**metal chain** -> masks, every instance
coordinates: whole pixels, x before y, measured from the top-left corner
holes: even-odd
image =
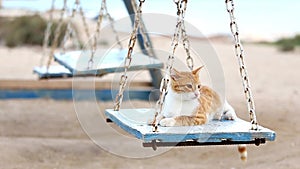
[[[86,19],[86,18],[84,14],[84,12],[82,6],[79,6],[79,13],[81,17],[83,24],[86,35],[88,38],[91,37],[88,25]]]
[[[76,0],[75,3],[76,8],[75,8],[72,10],[77,9],[74,12],[74,14],[72,18],[73,20],[77,11],[78,12],[79,12],[80,17],[81,15],[82,24],[83,22],[84,31],[86,35],[89,39],[90,35],[90,33],[89,29],[83,9],[80,3],[80,0]],[[79,49],[81,48],[81,41],[76,31],[71,29],[73,31],[69,33],[74,36],[77,41],[76,40],[77,44],[76,42],[76,48]],[[71,26],[70,28],[72,28]]]
[[[71,15],[67,24],[67,29],[65,33],[65,35],[63,39],[62,46],[62,50],[63,52],[61,53],[65,53],[66,49],[66,44],[67,40],[69,40],[71,36],[71,35],[75,35],[77,49],[79,49],[80,45],[80,41],[72,27],[72,22],[76,14],[76,13],[80,7],[80,1],[78,0],[76,0],[73,7]]]
[[[82,48],[81,45],[81,41],[76,31],[77,30],[72,29],[71,32],[72,38],[73,36],[75,40],[76,38],[75,44],[76,42],[75,47],[76,45],[76,49],[81,49]],[[74,41],[73,42],[74,44]]]
[[[258,129],[258,125],[255,112],[255,106],[253,96],[252,94],[250,82],[246,66],[244,58],[244,52],[239,35],[239,31],[235,16],[234,15],[234,4],[233,0],[225,0],[227,11],[229,13],[230,19],[230,27],[232,34],[234,38],[235,46],[235,53],[237,57],[239,64],[240,69],[240,73],[242,80],[245,95],[247,103],[247,107],[249,112],[251,124],[252,124],[251,129],[252,130],[256,130]]]
[[[150,42],[148,38],[147,37],[145,26],[142,22],[140,25],[140,29],[139,27],[141,34],[144,44],[144,46],[146,50],[150,48]],[[152,54],[151,56],[153,56]]]
[[[146,31],[144,23],[142,17],[141,18],[141,22],[139,28],[144,44],[144,45],[146,49],[150,47],[150,42],[149,42],[147,37],[146,35]],[[131,6],[132,4],[133,12],[134,10],[136,14],[137,8],[137,3],[136,5],[135,0],[131,0]]]
[[[58,25],[55,31],[53,43],[51,49],[48,60],[47,65],[47,72],[48,72],[52,59],[54,55],[54,52],[58,45],[59,36],[61,32],[61,30],[63,23],[63,19],[67,6],[67,0],[64,0],[64,4],[62,9],[61,12],[60,18],[58,22]]]
[[[128,51],[127,56],[124,63],[124,72],[120,79],[119,93],[117,95],[115,99],[114,108],[115,111],[119,111],[123,99],[123,95],[127,82],[128,79],[127,72],[131,64],[132,58],[132,53],[137,39],[137,35],[139,26],[141,19],[140,21],[142,10],[142,6],[145,1],[146,0],[139,0],[139,4],[135,17],[134,23],[133,30],[131,34],[128,46]]]
[[[174,34],[173,35],[171,45],[171,49],[166,65],[165,75],[163,79],[161,80],[160,89],[160,95],[159,99],[156,104],[156,110],[154,120],[152,125],[153,127],[152,131],[157,132],[158,128],[158,124],[159,122],[157,119],[157,117],[161,114],[163,107],[165,99],[166,94],[168,93],[168,89],[169,83],[170,82],[169,75],[173,66],[175,57],[174,57],[176,49],[179,43],[182,29],[181,27],[183,22],[182,14],[182,10],[180,10],[180,4],[179,0],[174,0],[174,2],[177,6],[178,11],[177,12],[177,22]]]
[[[187,0],[182,0],[178,7],[176,8],[179,10],[181,10],[182,23],[181,26],[181,37],[183,42],[183,46],[186,52],[187,57],[186,59],[186,63],[189,69],[192,71],[194,66],[194,62],[192,56],[191,58],[190,49],[190,42],[187,35],[185,27],[185,23],[184,19],[187,6]]]
[[[48,21],[46,29],[44,34],[43,45],[43,52],[40,62],[40,66],[43,66],[45,57],[46,57],[48,50],[47,51],[48,47],[49,39],[51,33],[51,29],[53,24],[53,16],[55,5],[55,0],[52,0],[52,3],[49,17],[49,21]]]
[[[73,29],[71,28],[71,24],[67,24],[67,26],[66,30],[65,35],[62,42],[62,52],[60,53],[64,54],[66,50],[66,44],[67,42],[70,38],[73,33]]]
[[[89,29],[83,9],[80,3],[80,0],[76,0],[74,5],[70,21],[71,24],[71,20],[75,18],[76,12],[79,12],[79,15],[81,16],[82,24],[83,22],[84,31],[86,35],[89,39],[90,35],[90,33]],[[71,36],[69,35],[74,35],[75,39],[77,39],[77,44],[76,42],[77,49],[80,49],[80,39],[77,34],[76,31],[73,30],[70,24],[68,24],[68,30],[69,34],[67,38],[67,39]],[[63,46],[63,51],[65,51],[65,46]],[[65,44],[64,42],[63,44]]]
[[[141,16],[141,22],[139,27],[140,33],[142,37],[144,45],[145,50],[149,53],[146,53],[150,56],[153,56],[151,57],[155,56],[153,49],[150,49],[151,45],[150,41],[147,36],[146,33],[147,32],[142,18]],[[137,10],[137,3],[136,5],[135,0],[131,0],[131,3],[134,11],[136,12]]]
[[[99,13],[98,20],[97,19],[96,33],[93,37],[92,47],[91,54],[90,58],[88,62],[88,66],[87,69],[91,69],[93,65],[94,61],[94,57],[96,52],[97,46],[98,36],[100,36],[100,30],[104,14],[104,10],[106,9],[106,0],[102,0],[102,1]]]

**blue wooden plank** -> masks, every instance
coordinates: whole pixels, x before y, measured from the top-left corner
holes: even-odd
[[[125,109],[118,111],[114,111],[110,109],[105,112],[106,116],[110,119],[116,124],[127,132],[138,138],[142,140],[146,143],[150,143],[154,140],[158,140],[161,142],[167,142],[176,143],[190,141],[196,141],[199,143],[203,143],[207,142],[212,143],[220,143],[225,140],[229,140],[233,142],[252,142],[256,139],[264,139],[267,141],[274,141],[276,136],[275,132],[266,128],[259,126],[259,130],[257,131],[250,130],[251,125],[250,123],[240,119],[233,121],[212,121],[207,124],[199,126],[170,127],[159,127],[158,132],[152,132],[152,127],[146,124],[148,123],[146,122],[154,117],[154,110],[150,109]]]
[[[35,73],[39,76],[40,79],[47,78],[61,78],[72,77],[72,73],[67,69],[63,66],[59,65],[54,65],[56,66],[50,66],[48,70],[47,70],[46,66],[40,67],[35,67],[33,71]]]
[[[68,52],[64,54],[59,53],[55,53],[54,56],[55,61],[57,62],[66,68],[71,72],[74,72],[75,70],[74,68],[76,67],[76,63],[74,59],[72,59],[72,56],[77,55],[78,55],[79,58],[80,56],[80,52],[82,51],[75,51],[71,52]]]
[[[73,75],[80,76],[86,75],[89,76],[98,75],[103,75],[108,73],[123,72],[124,70],[124,60],[128,50],[113,49],[109,51],[103,50],[97,50],[94,59],[93,58],[94,63],[92,68],[88,69],[88,63],[91,55],[91,51],[76,51],[68,52],[64,54],[57,53],[54,57],[57,62],[64,66],[72,72],[73,72]],[[128,71],[140,70],[153,69],[158,69],[163,68],[163,63],[160,61],[140,53],[132,55],[132,63]]]
[[[6,90],[0,89],[0,98],[1,100],[8,99],[34,99],[45,98],[57,100],[73,100],[74,98],[77,100],[92,100],[96,97],[97,100],[106,101],[110,101],[114,100],[115,96],[114,95],[119,91],[115,90],[82,90],[76,90],[76,92],[73,92],[72,89],[56,89],[50,90],[50,89],[28,90]],[[147,100],[149,99],[149,95],[151,91],[147,90],[131,90],[129,91],[125,91],[124,94],[124,100],[134,99],[143,100]]]

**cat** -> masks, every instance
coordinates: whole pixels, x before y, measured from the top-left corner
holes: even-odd
[[[231,105],[225,100],[223,105],[219,95],[213,90],[207,86],[202,85],[200,81],[199,75],[200,71],[204,66],[202,66],[190,72],[180,72],[173,68],[171,69],[170,76],[171,81],[167,95],[165,97],[165,101],[164,106],[160,115],[156,119],[158,123],[162,126],[168,127],[175,126],[185,126],[202,125],[212,120],[219,120],[223,119],[230,120],[235,120],[237,117],[235,112]],[[246,145],[242,145],[238,147],[238,149],[241,155],[241,159],[245,161],[247,157]]]
[[[207,86],[201,85],[199,76],[200,70],[204,67],[202,66],[190,72],[180,72],[173,68],[171,71],[170,76],[171,81],[169,90],[166,96],[164,106],[161,115],[164,117],[158,122],[162,126],[184,126],[201,125],[205,124],[209,121],[214,120],[221,120],[221,118],[229,120],[234,120],[236,116],[234,109],[225,101],[224,105],[221,104],[221,100],[218,94],[213,90]]]

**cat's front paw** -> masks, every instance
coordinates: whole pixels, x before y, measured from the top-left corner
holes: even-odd
[[[237,118],[236,114],[234,110],[229,110],[225,112],[224,111],[222,118],[222,119],[229,120],[235,120]]]
[[[166,118],[162,119],[159,123],[160,125],[164,127],[168,127],[175,126],[176,122],[177,121],[173,118]]]

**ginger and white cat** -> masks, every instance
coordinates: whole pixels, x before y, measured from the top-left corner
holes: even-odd
[[[199,77],[200,70],[204,67],[203,66],[196,69],[191,72],[179,72],[173,68],[170,75],[171,81],[170,88],[166,96],[164,106],[161,114],[164,118],[159,121],[160,126],[182,126],[201,125],[206,123],[211,120],[219,120],[223,118],[230,120],[234,120],[236,117],[235,111],[226,101],[222,105],[219,95],[209,87],[201,85]]]
[[[211,120],[219,120],[224,119],[231,120],[235,120],[237,117],[235,112],[231,105],[225,100],[224,104],[222,104],[220,97],[216,92],[207,86],[202,86],[199,77],[200,70],[204,67],[203,66],[196,69],[191,72],[180,72],[172,68],[170,75],[171,81],[168,92],[165,98],[165,102],[162,111],[161,115],[156,119],[158,123],[162,126],[170,127],[171,126],[186,126],[201,125],[205,124]],[[241,160],[246,160],[247,154],[246,147],[246,145],[239,146],[239,151],[241,155]]]

